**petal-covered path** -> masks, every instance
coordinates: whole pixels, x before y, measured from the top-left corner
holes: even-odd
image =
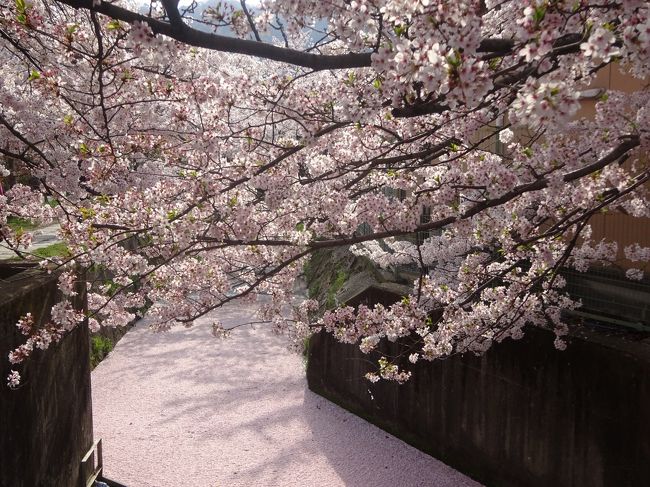
[[[164,334],[154,334],[141,324],[129,332],[118,344],[115,349],[93,372],[94,438],[103,438],[105,475],[131,487],[334,486],[428,486],[443,487],[480,485],[458,472],[311,392],[307,389],[302,358],[287,351],[282,337],[275,336],[262,326],[238,328],[227,341],[210,336],[210,321],[205,320],[191,329],[176,329]],[[254,319],[251,312],[238,306],[231,306],[216,313],[222,323],[233,325]]]

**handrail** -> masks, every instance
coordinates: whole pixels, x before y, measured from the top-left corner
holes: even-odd
[[[95,462],[92,454],[96,452],[96,464],[92,469],[92,474],[86,479],[81,478],[80,483],[81,487],[92,487],[96,479],[102,474],[103,468],[102,445],[102,438],[96,440],[81,460],[80,465],[80,471],[82,474],[87,471],[86,466],[90,460],[92,466]]]

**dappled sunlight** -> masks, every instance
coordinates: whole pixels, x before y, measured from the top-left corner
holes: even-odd
[[[284,339],[275,335],[264,325],[241,325],[227,340],[211,337],[210,318],[206,317],[190,328],[177,328],[165,333],[152,333],[142,321],[125,336],[108,358],[93,371],[93,397],[95,436],[104,438],[104,453],[107,475],[130,485],[146,486],[261,485],[265,486],[320,485],[388,486],[403,485],[469,486],[477,484],[450,468],[308,390],[306,384],[303,358],[288,351]],[[228,328],[254,319],[251,309],[232,305],[214,314]]]

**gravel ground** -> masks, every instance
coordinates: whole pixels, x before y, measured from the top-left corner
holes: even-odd
[[[140,323],[120,341],[114,351],[92,372],[94,428],[95,438],[103,438],[105,475],[131,487],[338,486],[381,487],[432,486],[481,486],[458,472],[307,390],[302,358],[286,350],[283,340],[260,326],[238,328],[228,340],[212,339],[208,319],[192,328],[155,335]],[[252,320],[250,310],[231,305],[217,313],[222,323],[234,325]]]

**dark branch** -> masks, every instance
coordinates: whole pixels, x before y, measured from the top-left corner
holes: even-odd
[[[146,22],[155,34],[162,34],[191,46],[205,48],[225,52],[243,54],[286,63],[311,69],[315,71],[371,67],[371,52],[352,53],[337,55],[324,55],[305,52],[260,42],[259,34],[254,33],[258,41],[234,38],[201,31],[193,28],[184,23],[178,9],[178,0],[162,0],[170,22],[165,22],[103,1],[97,6],[93,6],[93,0],[56,0],[73,8],[91,10],[130,24],[137,21]],[[500,56],[510,54],[515,45],[512,39],[489,38],[481,41],[477,52]],[[572,38],[565,40],[561,38],[559,43],[563,45],[576,41]],[[250,23],[252,19],[244,6],[244,10]]]
[[[180,14],[178,10],[178,0],[161,0],[166,12],[172,27],[180,32],[182,32],[184,28],[184,23]]]
[[[256,41],[262,42],[261,37],[258,31],[253,18],[246,4],[246,0],[240,0],[240,4],[250,26]]]
[[[371,66],[371,52],[337,55],[322,55],[304,52],[260,42],[223,36],[201,31],[190,27],[183,22],[179,24],[174,20],[178,11],[173,5],[175,0],[165,0],[165,6],[169,6],[167,13],[170,18],[170,22],[160,21],[118,6],[104,2],[94,8],[91,0],[56,0],[59,2],[75,8],[80,8],[95,11],[121,21],[131,24],[138,21],[147,23],[155,34],[162,34],[191,46],[226,52],[243,54],[286,63],[311,69],[315,71],[352,68],[367,67]]]

